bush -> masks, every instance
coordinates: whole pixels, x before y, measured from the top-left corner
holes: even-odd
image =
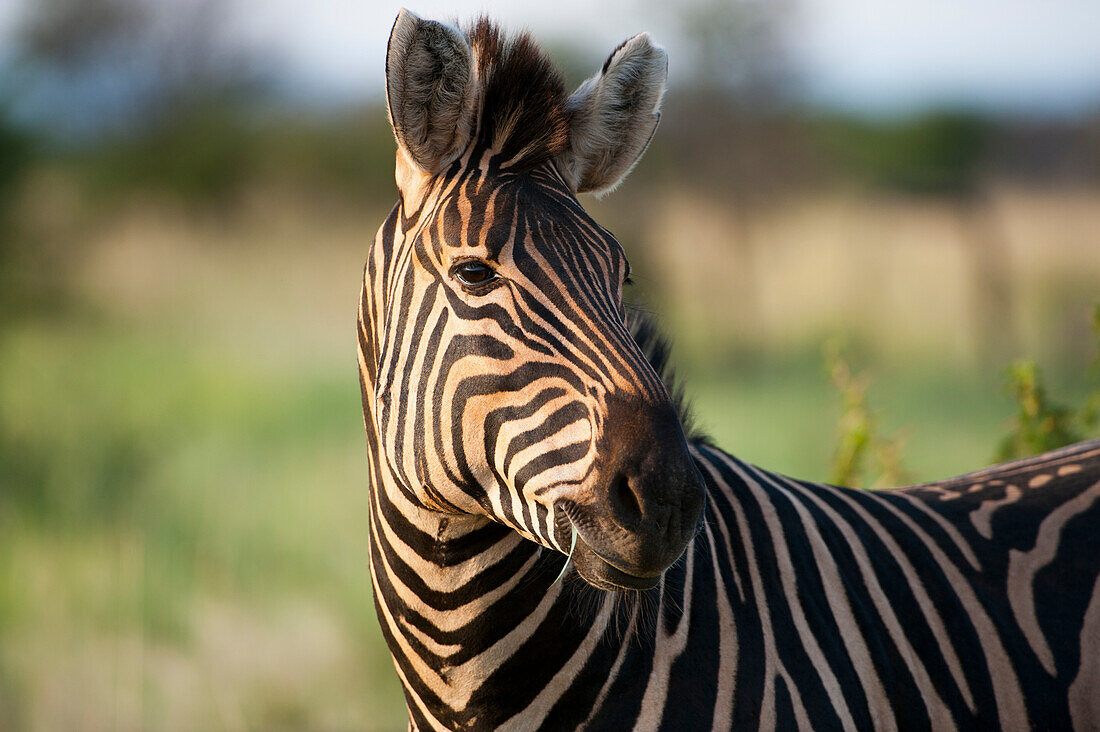
[[[841,398],[841,409],[836,428],[836,444],[827,481],[831,484],[854,488],[861,487],[868,471],[867,459],[873,455],[877,464],[877,476],[871,485],[872,489],[898,486],[908,482],[907,474],[901,464],[904,442],[902,437],[886,437],[879,432],[879,419],[868,407],[866,393],[871,380],[867,371],[853,373],[837,342],[829,341],[824,348],[826,369]]]
[[[995,460],[1002,461],[1025,457],[1056,449],[1085,439],[1097,426],[1100,419],[1100,302],[1094,308],[1092,326],[1097,345],[1097,354],[1091,373],[1098,384],[1079,407],[1070,407],[1052,402],[1042,381],[1040,368],[1035,361],[1024,359],[1016,361],[1007,369],[1005,389],[1016,405],[1016,413],[1012,419],[1009,432],[1002,441],[995,455]]]

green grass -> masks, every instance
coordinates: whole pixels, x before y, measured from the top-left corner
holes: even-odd
[[[0,622],[0,727],[55,727],[71,721],[50,698],[60,683],[87,722],[162,728],[190,718],[203,727],[227,714],[255,726],[396,728],[403,722],[403,701],[374,620],[367,568],[367,481],[355,365],[308,375],[257,369],[154,332],[124,332],[97,323],[37,324],[6,332],[0,345]],[[282,635],[264,628],[301,605],[331,628],[339,653],[312,659],[310,647],[294,650],[295,661],[339,680],[318,697],[308,678],[278,681],[287,688],[270,690],[267,671],[245,673],[225,686],[236,712],[224,712],[205,689],[180,699],[174,675],[201,677],[233,663],[229,657],[278,655]],[[266,649],[211,646],[209,625],[221,622],[209,606],[229,608],[240,633],[267,632]],[[135,645],[143,649],[131,678],[111,664]],[[89,683],[105,669],[109,678]],[[331,720],[333,708],[347,713]]]

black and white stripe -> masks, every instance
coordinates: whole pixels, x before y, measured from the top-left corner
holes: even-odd
[[[391,36],[387,73],[391,120],[397,134],[400,201],[379,231],[366,264],[359,316],[359,355],[371,483],[371,569],[378,616],[406,694],[412,729],[441,729],[1089,729],[1100,724],[1100,440],[935,484],[876,493],[791,480],[740,461],[700,439],[685,440],[662,378],[665,347],[643,318],[628,325],[621,292],[629,269],[622,248],[577,203],[576,191],[609,189],[631,168],[651,135],[664,75],[663,53],[640,35],[616,49],[602,71],[570,98],[529,39],[506,39],[484,20],[465,33],[402,12]],[[464,280],[463,267],[473,262],[477,283]]]

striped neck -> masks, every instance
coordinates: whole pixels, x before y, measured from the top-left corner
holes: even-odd
[[[496,728],[510,718],[542,718],[548,711],[538,709],[554,701],[566,686],[588,661],[591,648],[604,636],[616,607],[615,596],[591,589],[573,574],[560,578],[567,557],[526,539],[510,529],[480,517],[449,515],[421,508],[401,498],[402,490],[383,478],[371,491],[371,568],[377,614],[405,691],[410,717],[420,729]]]
[[[372,477],[370,559],[376,610],[406,696],[410,717],[415,729],[525,729],[534,721],[542,728],[576,728],[598,713],[601,722],[615,719],[619,709],[659,716],[665,701],[653,679],[667,677],[686,645],[695,596],[701,592],[703,607],[713,606],[715,587],[710,568],[712,549],[698,539],[688,549],[683,559],[667,571],[657,587],[647,592],[614,593],[596,590],[566,566],[567,557],[523,538],[509,528],[479,517],[451,515],[422,508],[407,499],[397,477],[378,460],[371,435],[371,464],[380,471]],[[724,663],[736,657],[736,647],[722,648]],[[621,718],[628,727],[634,716]]]

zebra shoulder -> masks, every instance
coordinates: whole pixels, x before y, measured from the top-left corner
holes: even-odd
[[[1100,439],[1080,443],[1054,451],[997,465],[944,480],[896,489],[895,493],[917,499],[953,523],[971,528],[986,540],[993,539],[995,534],[1010,531],[1018,540],[1022,525],[1033,529],[1022,533],[1032,536],[1048,518],[1062,523],[1086,512],[1094,516],[1093,521],[1100,529]]]

